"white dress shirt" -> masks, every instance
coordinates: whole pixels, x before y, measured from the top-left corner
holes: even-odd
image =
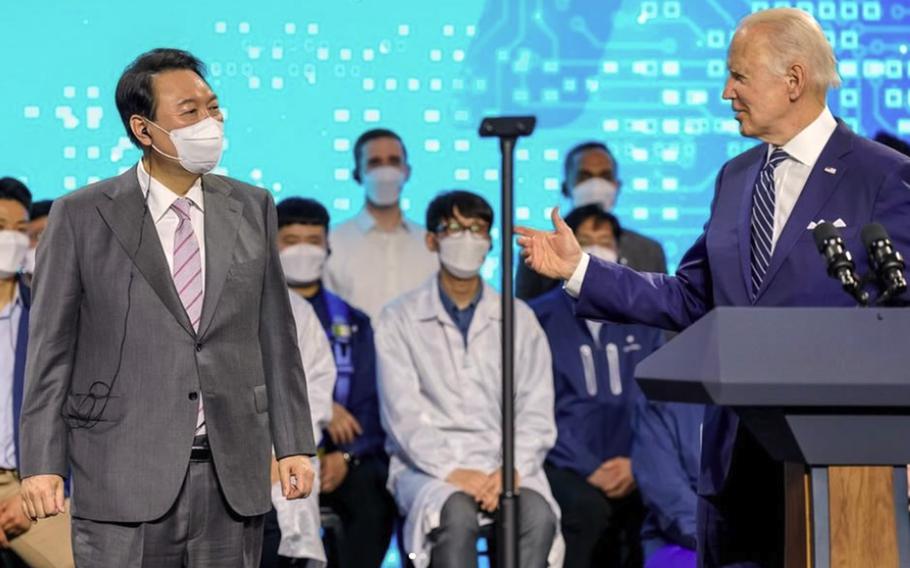
[[[17,470],[13,399],[14,373],[19,324],[22,312],[22,305],[17,283],[13,299],[0,310],[0,352],[5,353],[0,358],[0,418],[0,469]]]
[[[137,169],[137,176],[144,196],[149,190],[148,201],[149,217],[154,223],[171,275],[173,271],[174,243],[175,234],[179,221],[178,215],[172,208],[173,203],[182,196],[169,189],[153,177],[149,180],[149,176],[141,160]],[[200,176],[185,195],[191,202],[190,219],[199,247],[202,270],[203,295],[205,288],[206,260],[205,251],[204,224],[204,202],[202,186]]]
[[[426,249],[425,238],[426,231],[420,226],[403,217],[402,222],[393,232],[380,230],[371,214],[365,207],[357,216],[335,227],[331,232],[329,239],[331,254],[327,262],[325,281],[327,287],[354,306],[363,310],[374,322],[384,305],[406,292],[418,287],[437,271],[439,266],[437,256]]]
[[[158,181],[145,170],[143,163],[140,159],[137,169],[137,176],[143,195],[147,195],[148,216],[154,223],[168,266],[169,274],[173,275],[174,265],[174,242],[176,230],[179,223],[179,217],[172,207],[173,203],[181,197]],[[190,208],[190,219],[198,245],[201,264],[201,273],[202,297],[204,302],[206,266],[204,227],[204,204],[201,175],[185,194],[192,204]],[[199,400],[200,411],[197,423],[196,436],[206,435],[202,396]]]
[[[772,251],[790,216],[812,170],[825,146],[837,127],[837,123],[827,105],[817,118],[789,141],[781,147],[790,156],[776,167],[774,176],[775,184],[775,203],[774,226],[772,238]],[[572,276],[565,284],[565,290],[572,297],[578,297],[590,259],[588,253],[584,253]],[[775,147],[768,144],[767,157],[769,158]]]

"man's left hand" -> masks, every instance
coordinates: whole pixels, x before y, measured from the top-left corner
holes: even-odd
[[[605,462],[601,465],[600,469],[604,470],[608,479],[603,490],[607,496],[611,498],[621,498],[626,496],[632,492],[636,486],[632,471],[631,460],[626,457],[617,457]]]
[[[286,499],[291,500],[309,497],[312,490],[315,474],[311,463],[309,457],[301,455],[292,455],[278,460],[278,464],[279,476],[282,490],[282,494]]]
[[[5,538],[0,539],[0,548],[9,548],[9,540],[23,534],[31,528],[32,523],[25,513],[22,504],[22,497],[20,492],[0,502],[0,529]]]

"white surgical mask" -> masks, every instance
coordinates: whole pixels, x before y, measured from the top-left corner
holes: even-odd
[[[617,183],[598,177],[594,177],[586,180],[575,186],[571,191],[574,208],[581,207],[593,204],[599,204],[604,210],[609,211],[614,207],[618,188]]]
[[[36,262],[36,254],[37,248],[29,248],[24,258],[22,271],[29,274],[34,274]]]
[[[219,163],[223,148],[224,126],[222,122],[211,117],[208,117],[192,125],[167,131],[149,119],[150,123],[168,134],[177,151],[177,156],[173,156],[162,151],[153,144],[153,148],[162,155],[171,159],[177,160],[186,171],[196,174],[205,174],[214,169]]]
[[[460,233],[439,239],[439,257],[441,263],[449,273],[460,279],[468,279],[477,275],[491,247],[490,241],[483,237],[474,234],[468,231],[463,231]]]
[[[618,254],[616,250],[599,245],[590,245],[582,248],[582,250],[590,255],[612,263],[618,262]]]
[[[392,166],[382,166],[373,169],[364,174],[362,183],[366,191],[367,199],[376,206],[389,206],[398,202],[405,179],[405,173],[399,168]]]
[[[29,237],[19,231],[5,230],[0,230],[0,278],[6,279],[16,275],[22,269],[30,244]]]
[[[314,282],[321,279],[327,254],[326,248],[307,243],[302,243],[287,247],[280,252],[280,259],[287,283],[292,286],[297,286]]]

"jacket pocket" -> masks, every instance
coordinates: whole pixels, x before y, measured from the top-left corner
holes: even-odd
[[[258,385],[253,387],[253,392],[256,411],[260,413],[265,413],[268,409],[268,394],[265,385]]]

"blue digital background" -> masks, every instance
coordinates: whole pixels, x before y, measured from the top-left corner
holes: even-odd
[[[112,100],[118,74],[139,52],[162,45],[189,49],[208,63],[211,81],[227,111],[228,146],[221,165],[228,175],[272,189],[277,199],[292,195],[315,196],[328,206],[335,223],[351,216],[362,206],[362,191],[350,178],[352,141],[365,129],[384,125],[400,132],[407,143],[414,172],[405,194],[408,215],[421,222],[427,202],[441,189],[461,187],[478,191],[498,207],[498,146],[475,135],[482,115],[531,112],[540,119],[537,133],[519,143],[516,187],[517,221],[545,227],[548,209],[558,202],[564,151],[577,142],[592,139],[607,141],[617,155],[623,186],[617,211],[624,223],[664,242],[672,269],[701,229],[706,217],[716,171],[725,160],[755,143],[739,136],[728,105],[721,100],[727,42],[738,18],[756,9],[789,4],[809,10],[820,20],[838,54],[844,86],[830,95],[830,107],[856,130],[869,136],[882,129],[910,136],[910,61],[907,56],[909,7],[901,2],[858,1],[818,2],[539,0],[260,0],[256,2],[169,1],[130,3],[96,0],[27,2],[6,0],[0,4],[0,133],[0,174],[23,178],[39,198],[54,197],[133,165],[139,155],[128,143]],[[484,276],[498,283],[497,254],[485,265]]]

